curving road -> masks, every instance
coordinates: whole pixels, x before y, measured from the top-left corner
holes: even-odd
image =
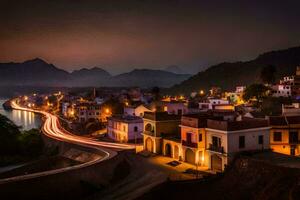
[[[12,100],[11,105],[13,109],[26,111],[38,113],[43,114],[46,118],[42,128],[43,133],[48,136],[55,139],[67,142],[79,144],[95,146],[98,147],[111,148],[117,151],[120,150],[125,150],[134,149],[136,145],[124,144],[116,143],[99,141],[91,138],[88,138],[75,135],[65,130],[61,127],[57,116],[54,115],[44,111],[27,108],[19,106],[16,102],[16,100]]]
[[[136,147],[133,145],[98,141],[94,139],[90,138],[83,137],[75,135],[67,131],[62,128],[59,122],[58,117],[50,113],[44,111],[27,108],[19,106],[16,102],[16,99],[11,101],[11,106],[13,109],[25,111],[38,113],[44,115],[46,119],[43,125],[42,130],[43,134],[53,139],[86,147],[95,149],[101,152],[101,158],[88,162],[74,166],[64,168],[60,169],[42,172],[31,174],[13,177],[0,180],[0,184],[16,181],[34,178],[63,172],[74,169],[76,169],[92,165],[93,164],[98,163],[111,158],[117,155],[117,151],[124,150],[134,149]]]

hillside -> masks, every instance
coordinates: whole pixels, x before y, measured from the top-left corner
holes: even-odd
[[[175,84],[183,81],[190,77],[190,75],[184,74],[176,74],[174,73],[161,70],[138,69],[137,69],[134,70],[130,72],[118,75],[112,78],[112,82],[114,86],[123,86],[128,87],[137,86],[145,88],[146,87],[151,87],[155,86],[164,87],[170,87]]]
[[[19,85],[24,86],[28,85],[45,86],[49,85],[54,86],[59,86],[61,82],[70,79],[70,74],[63,70],[56,68],[54,65],[46,63],[46,62],[38,58],[32,60],[26,61],[22,63],[0,63],[0,75],[1,73],[0,85],[4,85],[17,86]]]
[[[162,87],[170,87],[185,80],[190,77],[190,75],[178,74],[161,70],[151,70],[149,69],[135,70],[115,76],[111,76],[108,72],[98,67],[94,67],[90,69],[84,68],[74,71],[70,73],[44,61],[41,59],[37,58],[21,63],[0,63],[0,71],[1,77],[0,82],[0,86],[6,87],[21,86],[48,87],[85,87],[89,86],[96,87],[128,87],[135,86],[144,88],[157,86]]]
[[[260,55],[255,59],[250,61],[244,62],[227,63],[223,63],[210,67],[206,70],[199,73],[186,80],[181,83],[174,86],[167,91],[170,93],[188,93],[193,91],[197,91],[201,89],[208,90],[212,86],[218,86],[226,90],[231,90],[235,88],[235,86],[242,85],[248,85],[254,82],[260,82],[260,72],[263,67],[268,65],[272,65],[276,66],[277,72],[276,76],[278,80],[281,76],[290,75],[294,75],[296,68],[296,66],[300,65],[300,47],[288,48],[290,49],[268,52]]]
[[[171,72],[177,74],[185,74],[184,70],[178,66],[174,65],[170,65],[172,66],[169,66],[163,69],[165,71]]]
[[[72,80],[71,84],[76,86],[77,85],[76,82],[81,84],[79,85],[83,87],[86,86],[90,86],[105,85],[111,77],[111,75],[106,71],[100,68],[96,67],[93,68],[89,69],[85,68],[79,69],[81,70],[76,70],[71,73],[72,79]]]

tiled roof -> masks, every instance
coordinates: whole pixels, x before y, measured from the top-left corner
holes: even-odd
[[[220,119],[220,120],[224,117],[215,117],[210,113],[198,113],[196,114],[189,114],[182,116],[181,123],[181,125],[200,128],[204,128],[207,127],[207,120],[210,119]],[[189,118],[190,119],[197,119],[197,123],[190,122]]]
[[[170,121],[168,120],[180,121],[181,117],[180,115],[173,115],[169,114],[166,112],[145,112],[144,114],[144,118],[147,119],[149,119],[155,121]]]
[[[287,126],[293,124],[300,124],[300,116],[273,116],[269,117],[269,122],[271,126]]]
[[[115,115],[111,117],[108,117],[108,120],[119,121],[119,122],[132,123],[141,123],[143,122],[142,118],[136,116],[122,115]]]
[[[250,129],[257,128],[268,127],[268,121],[263,119],[251,119],[240,121],[233,121],[215,120],[211,120],[209,119],[207,123],[208,127],[209,128],[218,130],[229,131],[234,131]]]

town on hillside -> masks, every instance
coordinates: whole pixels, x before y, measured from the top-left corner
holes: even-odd
[[[264,84],[254,84],[247,86],[236,86],[236,91],[224,91],[219,87],[212,87],[208,92],[200,89],[188,95],[170,96],[161,94],[159,88],[155,87],[150,90],[143,90],[139,88],[132,88],[119,91],[99,91],[95,88],[90,91],[70,92],[63,93],[59,92],[52,94],[33,94],[21,97],[17,100],[19,104],[32,109],[41,109],[58,115],[64,128],[80,136],[91,137],[101,141],[116,143],[132,144],[136,146],[136,152],[145,156],[159,155],[170,158],[175,166],[184,163],[190,164],[192,168],[204,170],[211,172],[222,172],[227,168],[237,155],[244,152],[250,152],[271,151],[292,156],[300,156],[300,102],[300,67],[297,68],[294,76],[283,77],[278,83],[269,71],[273,68],[269,66],[262,70],[261,78]],[[267,76],[264,76],[263,70],[269,70]]]

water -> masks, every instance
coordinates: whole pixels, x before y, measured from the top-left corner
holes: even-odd
[[[4,115],[14,122],[16,125],[21,126],[23,130],[29,130],[33,128],[37,128],[39,129],[42,123],[41,116],[37,114],[31,112],[16,110],[8,111],[4,110],[3,105],[2,107],[3,103],[8,99],[1,99],[0,97],[0,114]]]

